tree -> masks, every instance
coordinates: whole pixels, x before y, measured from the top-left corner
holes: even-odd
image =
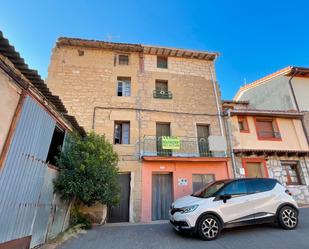
[[[57,159],[60,171],[58,177],[54,182],[55,192],[59,193],[63,199],[71,201],[73,200],[78,203],[82,203],[89,206],[97,202],[111,206],[116,205],[119,201],[119,188],[117,178],[118,170],[117,166],[118,160],[118,156],[113,150],[113,146],[106,140],[105,136],[101,136],[90,131],[85,137],[80,137],[79,135],[72,133],[67,135],[65,144]]]

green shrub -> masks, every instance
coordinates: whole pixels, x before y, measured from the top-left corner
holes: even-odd
[[[72,226],[81,225],[79,226],[83,229],[90,229],[92,228],[91,219],[86,215],[81,212],[78,205],[74,205],[71,210],[70,215],[70,226]]]
[[[112,206],[117,205],[119,201],[119,197],[118,170],[117,166],[118,160],[118,156],[113,150],[113,146],[107,141],[105,137],[92,132],[83,137],[73,133],[67,135],[64,146],[57,159],[60,171],[58,176],[54,183],[54,188],[56,193],[60,194],[61,198],[73,202],[75,206],[81,203],[90,206],[97,202],[105,205]],[[75,210],[76,214],[73,211],[72,219],[73,219],[72,223],[76,224],[80,223],[87,224],[91,221],[86,217],[85,217]]]

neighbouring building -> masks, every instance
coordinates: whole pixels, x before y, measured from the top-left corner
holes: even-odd
[[[118,207],[109,209],[108,222],[128,221],[133,222],[167,219],[168,209],[173,199],[189,194],[211,180],[233,177],[225,149],[223,124],[220,113],[220,93],[215,74],[214,63],[217,53],[133,44],[117,43],[60,37],[52,53],[47,82],[49,88],[61,97],[69,111],[87,131],[92,130],[107,137],[119,155],[119,180],[122,186],[121,201]]]
[[[0,31],[0,90],[1,94],[0,103],[0,222],[0,248],[6,248],[23,249],[36,247],[66,229],[68,224],[68,205],[55,195],[53,189],[53,180],[58,176],[58,171],[55,165],[55,156],[58,152],[58,146],[62,145],[66,131],[76,130],[84,134],[83,129],[79,127],[75,119],[67,114],[66,110],[59,97],[52,95],[48,88],[35,70],[31,70],[9,42]]]
[[[285,68],[240,88],[233,100],[249,101],[252,107],[260,109],[283,110],[296,110],[300,112],[304,112],[303,120],[303,124],[305,128],[307,139],[309,142],[309,99],[308,95],[309,91],[309,68],[289,66]]]
[[[232,153],[232,160],[236,177],[269,177],[276,178],[290,189],[297,201],[301,204],[309,204],[309,149],[304,130],[302,125],[303,113],[291,110],[289,111],[254,109],[248,101],[223,101],[223,107],[225,115],[227,129],[229,130],[229,134]]]

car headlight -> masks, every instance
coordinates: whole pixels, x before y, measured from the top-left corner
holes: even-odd
[[[196,204],[196,205],[189,206],[181,208],[180,214],[181,213],[187,213],[195,211],[198,207],[199,205]]]

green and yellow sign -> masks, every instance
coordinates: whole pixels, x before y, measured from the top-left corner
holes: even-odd
[[[180,141],[179,137],[167,136],[163,136],[162,139],[162,148],[164,149],[179,150],[180,148]]]

